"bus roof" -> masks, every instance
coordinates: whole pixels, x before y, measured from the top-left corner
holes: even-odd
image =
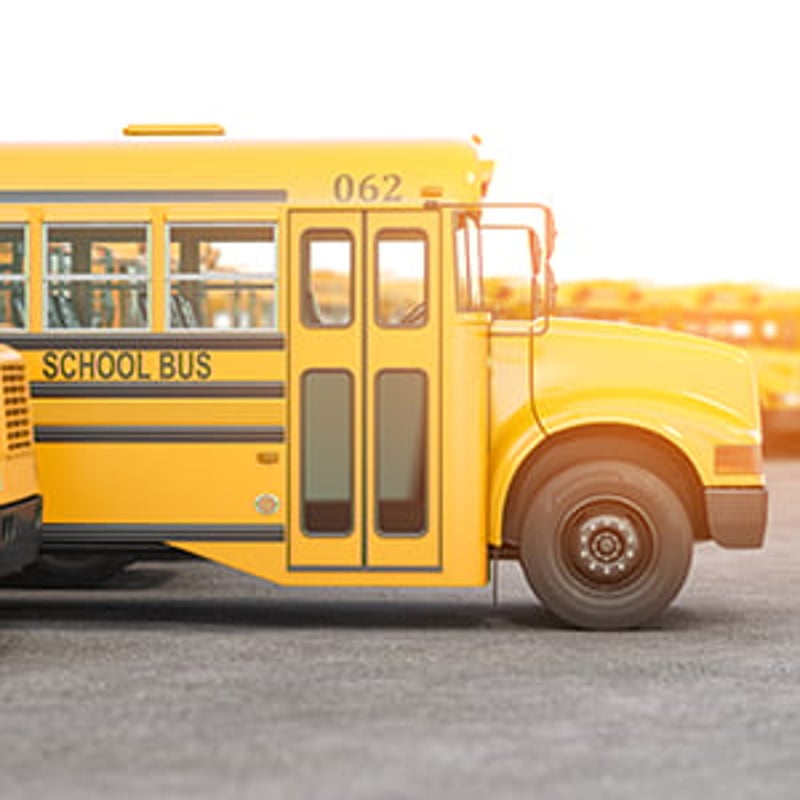
[[[431,199],[443,202],[476,203],[484,196],[491,176],[492,162],[481,160],[475,146],[469,141],[432,140],[424,141],[314,141],[270,142],[186,138],[182,139],[139,138],[100,143],[25,143],[0,145],[0,203],[29,204],[48,202],[106,202],[116,197],[120,201],[169,199],[170,195],[210,192],[230,194],[232,199],[290,203],[294,205],[419,205]]]

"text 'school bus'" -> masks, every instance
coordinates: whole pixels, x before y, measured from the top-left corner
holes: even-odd
[[[34,561],[39,553],[41,539],[42,505],[35,465],[32,412],[25,366],[20,355],[4,345],[0,345],[0,578],[17,573]],[[0,238],[0,261],[10,254]]]
[[[44,546],[56,559],[83,549],[89,559],[169,545],[284,585],[483,586],[492,556],[519,558],[537,596],[561,620],[583,627],[637,626],[661,612],[680,590],[689,568],[694,540],[712,539],[727,547],[759,547],[766,527],[766,504],[756,386],[747,355],[732,346],[680,334],[590,321],[551,319],[553,222],[546,207],[482,204],[492,170],[470,142],[258,143],[184,137],[170,140],[136,137],[113,143],[0,146],[0,234],[20,255],[7,265],[0,286],[6,341],[24,352],[32,382],[39,467],[45,501]],[[484,308],[481,283],[523,253],[530,288],[529,320],[493,318]],[[138,128],[130,134],[174,133],[173,128]]]

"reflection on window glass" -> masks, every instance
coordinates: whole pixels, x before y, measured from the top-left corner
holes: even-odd
[[[276,327],[276,289],[277,255],[274,225],[258,224],[217,224],[195,225],[170,225],[169,234],[170,272],[169,277],[169,327],[195,329],[270,329]]]
[[[46,226],[46,326],[51,329],[145,329],[148,323],[149,279],[148,231],[146,226],[120,225],[75,226]]]
[[[483,268],[483,295],[486,309],[492,312],[493,316],[498,319],[531,319],[533,313],[532,281],[533,275],[531,245],[528,228],[484,226],[481,230],[481,249]]]
[[[377,529],[381,534],[408,535],[420,535],[425,532],[427,523],[427,465],[428,461],[426,379],[425,373],[409,370],[387,370],[378,374],[376,388]]]
[[[309,371],[303,375],[302,394],[302,527],[305,532],[314,535],[347,535],[353,530],[353,469],[352,376],[344,371]]]
[[[0,226],[0,328],[27,328],[27,289],[25,231],[23,227],[8,227]]]
[[[301,311],[303,323],[308,326],[345,327],[353,320],[353,241],[349,232],[342,230],[317,230],[306,232],[303,237],[303,293]]]
[[[473,219],[465,215],[461,215],[457,221],[456,240],[457,293],[459,310],[481,310],[483,305],[481,292],[479,236],[477,225]]]
[[[427,285],[427,247],[424,232],[397,230],[381,232],[378,237],[376,262],[377,270],[377,320],[380,325],[398,327],[417,327],[425,324],[427,317],[426,293]]]

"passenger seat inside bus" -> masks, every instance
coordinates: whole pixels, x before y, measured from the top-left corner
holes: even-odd
[[[69,298],[59,292],[51,294],[49,299],[48,310],[49,323],[51,327],[58,328],[78,328],[82,326]]]
[[[171,310],[171,323],[173,327],[192,328],[198,328],[199,326],[192,305],[189,300],[178,292],[171,294],[171,300],[170,304]]]

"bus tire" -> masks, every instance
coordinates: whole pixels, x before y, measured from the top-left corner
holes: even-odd
[[[72,553],[47,553],[40,555],[39,559],[20,576],[26,585],[50,587],[89,587],[102,583],[119,573],[135,559],[131,555],[120,553],[93,553],[76,552]]]
[[[567,624],[586,629],[618,629],[639,627],[653,620],[666,608],[683,586],[690,568],[694,539],[689,514],[680,498],[667,482],[649,469],[627,461],[604,459],[574,464],[548,477],[534,494],[523,518],[519,558],[532,589],[544,606]]]

